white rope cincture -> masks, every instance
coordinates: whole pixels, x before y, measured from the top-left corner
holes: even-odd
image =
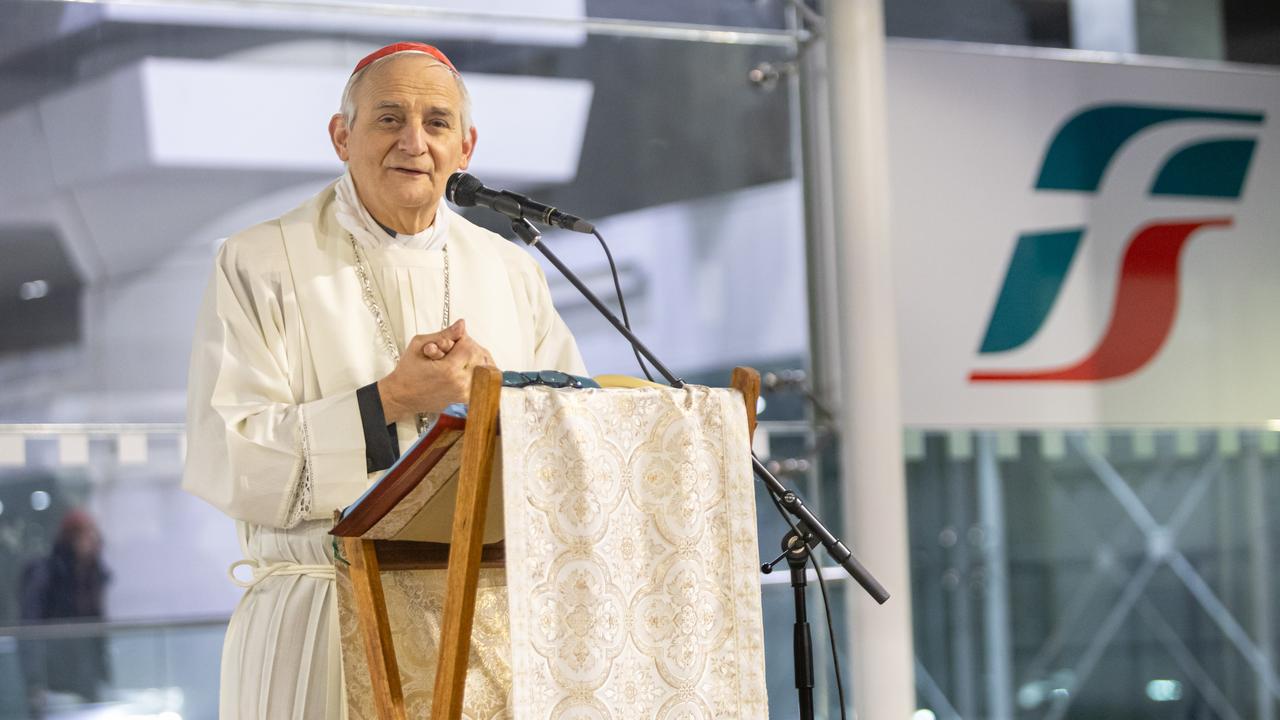
[[[228,570],[228,575],[235,584],[244,589],[249,589],[270,577],[277,576],[304,576],[331,581],[335,579],[335,571],[333,565],[305,564],[282,562],[263,564],[256,560],[242,559],[231,564]],[[250,580],[242,580],[236,576],[235,571],[241,567],[249,567],[252,574]]]

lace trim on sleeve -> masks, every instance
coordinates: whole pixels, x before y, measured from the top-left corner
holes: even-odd
[[[288,528],[294,527],[309,516],[312,508],[313,494],[310,431],[305,412],[299,406],[298,441],[301,464],[290,502],[288,512],[283,527]]]

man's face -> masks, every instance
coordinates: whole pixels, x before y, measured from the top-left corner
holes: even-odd
[[[330,123],[331,137],[339,158],[347,162],[361,199],[374,218],[400,232],[419,232],[430,223],[451,174],[467,167],[477,138],[473,127],[464,135],[461,122],[462,100],[455,80],[449,70],[420,54],[407,54],[391,59],[368,71],[357,87],[355,121],[349,126],[339,114]]]

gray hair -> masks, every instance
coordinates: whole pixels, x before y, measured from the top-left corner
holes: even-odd
[[[460,75],[436,58],[429,54],[411,50],[396,52],[380,58],[352,75],[347,82],[342,93],[340,111],[348,127],[355,123],[357,109],[355,97],[355,92],[362,78],[373,69],[394,58],[407,54],[419,55],[429,60],[429,65],[444,67],[454,78],[461,100],[461,116],[462,132],[465,137],[471,129],[471,102],[469,93]]]

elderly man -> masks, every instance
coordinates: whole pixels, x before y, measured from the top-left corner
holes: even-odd
[[[353,502],[447,404],[466,400],[471,367],[481,363],[509,369],[555,369],[578,374],[585,372],[576,344],[552,305],[545,278],[527,253],[451,212],[441,200],[450,174],[467,167],[477,144],[466,89],[453,64],[434,46],[400,42],[369,55],[356,66],[329,126],[333,147],[348,171],[305,204],[281,217],[228,238],[218,254],[197,327],[189,376],[188,449],[184,486],[235,519],[245,557],[237,582],[249,588],[230,621],[222,659],[222,718],[329,718],[345,716],[329,531],[332,512]]]

